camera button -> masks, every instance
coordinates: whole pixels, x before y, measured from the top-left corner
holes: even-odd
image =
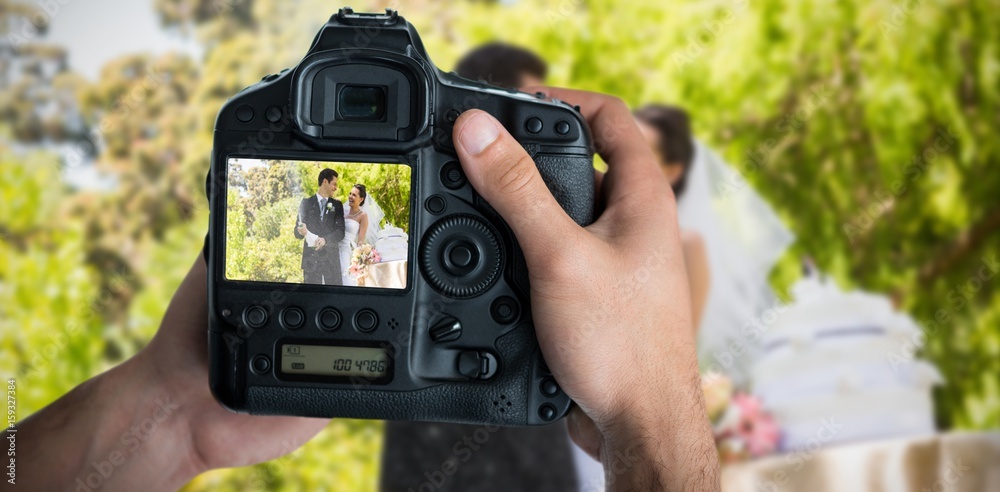
[[[452,317],[446,317],[433,324],[429,330],[430,338],[436,343],[441,343],[456,340],[462,335],[462,326],[460,321]]]
[[[367,333],[372,331],[377,327],[378,319],[376,314],[372,310],[364,309],[357,312],[354,317],[354,326],[358,331]]]
[[[470,265],[474,266],[478,259],[478,253],[475,246],[465,241],[456,241],[445,247],[445,259],[444,264],[447,270],[456,275],[466,275]]]
[[[439,195],[434,195],[425,200],[425,207],[427,210],[429,212],[436,215],[441,213],[445,210],[447,205],[445,199]]]
[[[464,351],[458,354],[457,363],[457,369],[460,374],[470,379],[479,379],[484,380],[493,377],[497,371],[497,362],[495,356],[488,352]]]
[[[252,107],[245,104],[238,107],[235,113],[236,117],[240,122],[244,123],[248,123],[253,120],[254,115],[254,111]]]
[[[525,128],[529,133],[536,134],[542,131],[543,127],[543,123],[538,117],[532,117],[527,120],[525,124]]]
[[[281,324],[285,329],[294,330],[302,327],[305,321],[305,316],[302,310],[297,307],[290,307],[283,310],[279,319]]]
[[[556,410],[554,406],[550,404],[545,404],[538,408],[538,414],[541,419],[545,421],[550,421],[554,419],[556,415]]]
[[[560,135],[567,135],[570,131],[571,128],[569,123],[565,120],[561,120],[556,123],[555,128],[556,133]]]
[[[510,324],[518,318],[519,314],[519,307],[517,301],[507,296],[503,296],[496,299],[492,302],[490,310],[493,320],[499,324],[503,325]]]
[[[446,119],[449,123],[453,123],[457,120],[460,115],[459,111],[455,109],[451,109],[445,114]]]
[[[443,185],[450,189],[458,189],[465,185],[466,179],[458,161],[452,161],[445,164],[442,168],[440,177]]]
[[[251,367],[252,371],[258,374],[266,374],[269,370],[271,366],[270,360],[265,355],[259,355],[254,357],[251,363]]]
[[[248,306],[243,313],[243,320],[245,324],[251,328],[260,328],[264,326],[267,320],[267,312],[262,306]]]
[[[324,308],[316,315],[316,323],[319,327],[321,329],[325,331],[332,331],[337,329],[341,322],[341,315],[336,309],[330,308]]]
[[[282,109],[277,106],[269,106],[265,111],[265,119],[269,122],[275,124],[281,121],[282,117]]]
[[[546,378],[548,379],[543,380],[540,386],[540,390],[543,395],[551,397],[556,395],[559,391],[559,387],[555,380],[550,378]]]
[[[418,257],[420,270],[424,277],[436,291],[449,297],[468,298],[476,296],[490,288],[499,277],[502,265],[502,252],[499,239],[491,226],[476,217],[468,215],[453,215],[445,218],[434,224],[425,234],[419,249]]]

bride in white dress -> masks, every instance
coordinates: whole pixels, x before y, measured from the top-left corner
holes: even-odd
[[[358,281],[349,271],[352,253],[354,249],[363,244],[369,244],[374,245],[378,237],[379,225],[383,214],[373,198],[368,195],[364,184],[356,184],[350,191],[344,213],[345,223],[345,235],[339,244],[343,281],[343,285],[356,286]]]
[[[682,243],[692,296],[692,311],[697,331],[699,361],[702,369],[721,370],[739,387],[745,387],[758,348],[740,331],[742,327],[773,305],[775,298],[768,281],[769,272],[794,238],[765,200],[726,162],[691,135],[687,114],[680,108],[650,104],[635,112],[642,134],[656,153],[677,197],[678,223],[682,233]],[[604,490],[605,480],[603,466],[577,447],[573,447],[580,491]],[[727,353],[735,344],[743,348],[740,357]]]

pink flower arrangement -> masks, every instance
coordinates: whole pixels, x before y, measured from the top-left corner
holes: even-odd
[[[366,276],[368,265],[376,264],[382,261],[379,253],[372,245],[364,244],[352,250],[351,264],[348,270],[350,274],[354,275],[357,279]]]
[[[776,450],[780,436],[780,431],[772,417],[763,410],[760,400],[756,397],[739,393],[735,393],[732,398],[732,403],[715,427],[715,435],[718,448],[724,462],[736,461],[750,457],[758,457],[772,453]]]

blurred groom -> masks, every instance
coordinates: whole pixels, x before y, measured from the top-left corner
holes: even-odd
[[[304,275],[304,283],[311,284],[342,285],[342,275],[338,245],[345,235],[344,209],[341,202],[333,198],[333,194],[337,189],[338,173],[328,168],[322,170],[318,176],[319,187],[315,195],[302,199],[298,211],[298,219],[295,231],[295,238],[303,239],[303,247],[301,267]]]

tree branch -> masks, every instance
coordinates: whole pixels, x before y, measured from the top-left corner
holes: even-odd
[[[958,237],[938,254],[933,257],[934,259],[921,267],[918,276],[919,282],[923,283],[933,279],[941,274],[978,247],[990,234],[1000,230],[1000,207],[997,207],[976,225],[961,232]]]

